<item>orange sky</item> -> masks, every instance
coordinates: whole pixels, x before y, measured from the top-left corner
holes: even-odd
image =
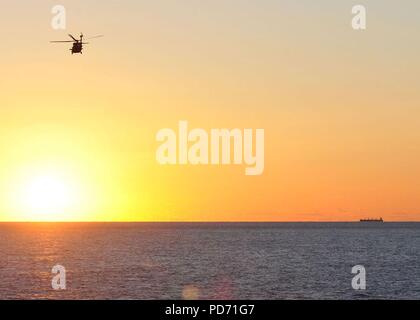
[[[362,1],[368,6],[368,30],[356,33],[350,26],[352,1],[321,1],[316,5],[311,1],[152,1],[61,1],[68,9],[67,31],[54,31],[50,26],[52,1],[42,0],[23,5],[11,0],[5,0],[7,9],[0,12],[0,27],[7,32],[0,43],[2,53],[0,85],[0,220],[221,221],[344,221],[381,216],[386,220],[420,220],[420,68],[419,19],[420,5],[418,1],[406,1],[399,7],[373,1]],[[162,128],[177,128],[179,120],[187,120],[193,128],[263,128],[265,132],[265,170],[262,176],[244,176],[244,166],[160,166],[155,159],[157,131]],[[46,216],[22,205],[21,190],[39,175],[59,175],[78,194],[69,207]],[[82,55],[71,56],[68,44],[49,44],[50,40],[65,40],[67,32],[77,34],[81,31],[88,35],[104,34],[105,38],[93,40]]]

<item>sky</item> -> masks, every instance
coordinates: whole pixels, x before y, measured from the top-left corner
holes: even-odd
[[[388,221],[420,221],[420,59],[420,3],[416,0],[407,0],[400,4],[391,1],[273,0],[155,1],[127,0],[109,1],[77,0],[56,2],[51,0],[23,1],[2,0],[0,15],[1,42],[0,115],[0,221],[68,220],[73,221],[350,221],[368,217],[382,217]],[[265,170],[261,176],[245,176],[243,166],[161,166],[156,161],[156,133],[163,128],[175,128],[182,119],[197,128],[261,128],[265,130]],[[106,35],[88,42],[83,55],[72,56],[68,50],[72,44],[50,44],[50,40],[67,40],[67,32],[77,36],[81,31],[87,36]],[[367,30],[357,32],[351,28],[351,7],[363,3],[367,8]],[[53,30],[51,8],[58,3],[67,8],[67,30]]]

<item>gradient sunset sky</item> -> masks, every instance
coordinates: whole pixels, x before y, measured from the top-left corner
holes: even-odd
[[[21,1],[3,0],[0,14],[1,40],[0,116],[0,220],[203,221],[344,221],[381,216],[386,220],[420,220],[420,1],[406,0],[400,3],[388,1],[278,0],[147,1],[137,0],[100,1],[96,0],[48,1]],[[265,170],[262,176],[245,176],[243,166],[160,166],[155,159],[157,131],[162,128],[176,128],[179,120],[187,120],[192,128],[265,128]],[[62,177],[77,196],[68,208],[47,217],[24,208],[20,196],[23,186],[44,173]],[[91,35],[104,34],[104,38],[92,40],[82,55],[72,56],[68,50],[72,44],[50,44],[49,40],[67,40],[67,33],[77,34]],[[351,27],[351,7],[363,3],[368,9],[367,31],[354,31]],[[51,28],[51,9],[56,3],[67,7],[67,31],[56,31]]]

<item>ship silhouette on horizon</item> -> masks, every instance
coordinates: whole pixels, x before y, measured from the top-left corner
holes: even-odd
[[[367,219],[360,219],[360,222],[376,222],[383,223],[384,221],[382,218],[382,217],[378,219],[369,219],[371,218]]]

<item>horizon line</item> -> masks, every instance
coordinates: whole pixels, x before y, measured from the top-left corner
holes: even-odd
[[[283,221],[279,220],[269,221],[169,221],[165,220],[159,221],[131,221],[129,220],[125,221],[121,220],[117,221],[103,220],[93,221],[95,220],[90,220],[82,221],[84,220],[66,221],[41,221],[21,221],[17,220],[15,221],[12,220],[8,221],[0,221],[0,224],[11,223],[93,223],[145,223],[182,223],[197,224],[201,223],[212,224],[219,224],[223,223],[228,224],[237,224],[241,223],[248,224],[254,223],[255,224],[282,223],[364,223],[359,220],[348,220],[344,221],[334,220],[324,220],[316,221],[312,220],[290,221]],[[384,221],[380,223],[420,223],[420,220],[392,220]]]

